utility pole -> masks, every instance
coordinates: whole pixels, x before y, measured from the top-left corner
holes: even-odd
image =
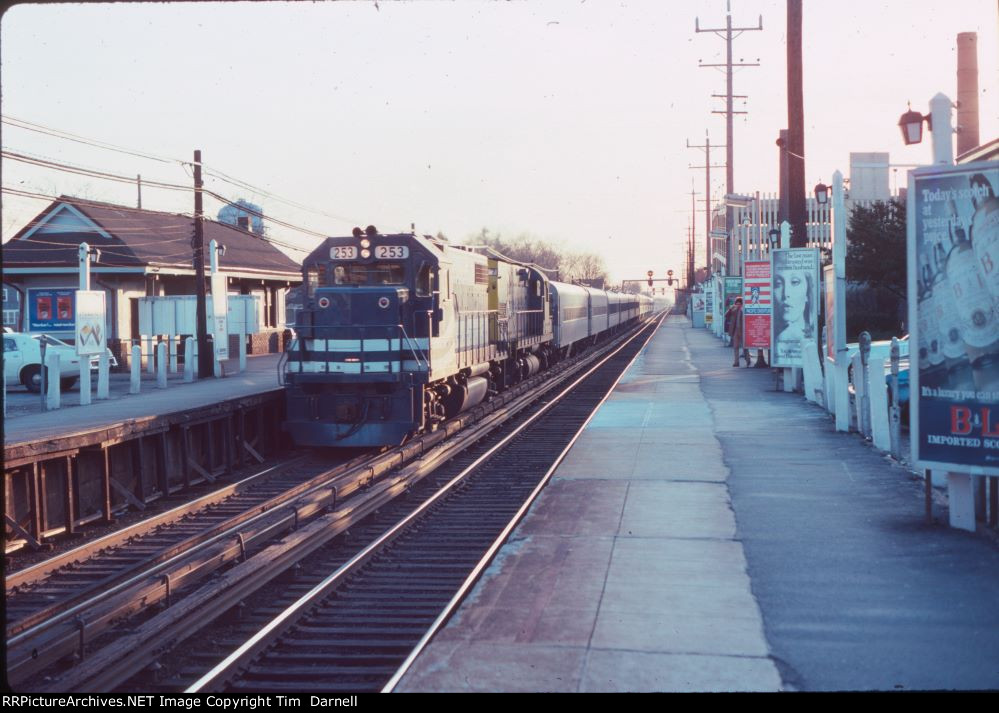
[[[694,253],[695,245],[693,232],[695,220],[693,215],[688,231],[687,273],[687,286],[688,290],[693,287],[695,279],[695,268]]]
[[[802,0],[787,0],[787,72],[788,126],[786,148],[788,163],[788,222],[792,225],[791,247],[807,247],[806,216],[805,168],[803,92],[802,41]]]
[[[687,257],[688,261],[688,287],[693,286],[695,268],[694,253],[696,242],[696,197],[697,193],[694,189],[693,180],[692,178],[691,201],[691,221],[688,230],[688,253]]]
[[[196,286],[196,306],[198,358],[198,379],[212,377],[213,356],[208,344],[206,292],[204,262],[203,188],[201,171],[202,167],[201,150],[194,150],[194,236],[192,241]],[[185,355],[185,359],[189,359],[192,355]]]
[[[688,166],[692,169],[705,169],[705,194],[706,198],[705,217],[705,231],[706,235],[705,239],[706,251],[705,262],[709,276],[710,275],[712,262],[711,229],[711,185],[710,180],[711,168],[720,168],[724,166],[720,165],[712,165],[710,156],[711,154],[711,141],[706,130],[706,143],[703,145],[691,145],[688,139],[686,143],[687,148],[696,148],[705,151],[705,166]]]
[[[784,221],[790,222],[789,217],[789,195],[788,191],[789,187],[788,162],[789,157],[788,148],[788,129],[781,129],[776,144],[779,148],[779,205],[777,219],[777,225]]]
[[[762,16],[760,16],[756,27],[733,27],[731,13],[731,0],[727,0],[726,23],[725,28],[699,28],[699,18],[695,18],[695,33],[712,32],[726,41],[726,63],[700,63],[698,67],[726,68],[726,95],[711,95],[726,99],[726,111],[715,111],[711,113],[726,114],[726,194],[734,194],[734,151],[733,118],[735,114],[745,114],[745,111],[735,112],[732,100],[738,98],[745,99],[747,95],[733,95],[733,68],[738,67],[752,67],[759,66],[759,62],[751,63],[733,62],[732,51],[732,41],[745,31],[762,31]],[[733,228],[733,209],[730,205],[726,209],[726,256],[731,252],[729,244]],[[731,268],[727,264],[726,271]]]
[[[141,174],[137,174],[137,207],[140,211],[142,208],[142,193],[141,195],[142,185]]]

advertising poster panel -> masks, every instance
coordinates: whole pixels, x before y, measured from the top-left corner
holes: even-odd
[[[823,267],[823,282],[825,305],[825,330],[826,340],[825,353],[828,358],[835,360],[835,267],[832,265],[827,265]]]
[[[911,391],[910,420],[913,458],[921,468],[934,468],[999,476],[999,198],[999,162],[981,162],[954,166],[928,167],[909,172],[908,209],[908,301],[915,349],[911,349]]]
[[[77,354],[81,356],[104,354],[106,347],[106,326],[105,291],[80,291],[76,293],[75,340]]]
[[[803,344],[805,339],[818,339],[818,294],[820,257],[818,248],[775,249],[771,253],[771,271],[773,283],[772,354],[771,365],[775,367],[803,367]]]
[[[744,346],[748,348],[759,348],[766,349],[770,348],[771,317],[772,309],[771,294],[770,261],[747,261],[744,265],[743,313],[744,317]]]
[[[697,328],[704,327],[705,309],[706,306],[703,292],[694,292],[691,296],[692,326]]]
[[[714,299],[715,291],[713,281],[708,283],[707,283],[704,294],[705,304],[705,326],[710,329],[713,327],[714,308]]]
[[[742,295],[742,291],[743,277],[724,277],[724,306],[720,311],[723,315],[734,302],[736,298]]]
[[[45,289],[29,288],[27,292],[28,306],[28,331],[71,331],[75,329],[75,296],[76,290],[71,288],[61,289]]]

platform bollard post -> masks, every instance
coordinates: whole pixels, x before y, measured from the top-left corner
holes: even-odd
[[[884,378],[885,370],[885,358],[877,357],[870,362],[869,369],[869,378],[867,389],[870,405],[870,424],[872,443],[880,450],[884,452],[891,452],[890,419],[890,410],[888,402],[888,388]]]
[[[109,380],[110,360],[106,351],[99,356],[97,391],[96,398],[99,400],[104,400],[109,398]]]
[[[133,345],[131,349],[130,370],[130,379],[129,394],[139,394],[141,381],[141,361],[142,351],[140,345]]]
[[[60,408],[60,386],[61,374],[59,354],[51,351],[46,354],[45,365],[47,373],[46,384],[46,410],[54,410]]]
[[[891,405],[889,413],[890,441],[891,455],[896,460],[901,460],[901,437],[900,424],[899,381],[900,346],[898,338],[893,337],[891,343],[891,376],[890,380],[891,398]]]
[[[185,353],[184,376],[184,381],[188,383],[193,382],[194,378],[194,371],[196,364],[196,358],[194,354],[195,346],[195,339],[192,337],[187,337],[185,341]]]
[[[147,371],[150,375],[155,373],[155,362],[154,357],[155,341],[155,337],[150,336],[146,338],[146,345],[145,352],[147,356]]]
[[[976,528],[975,521],[975,507],[973,489],[973,477],[967,473],[948,472],[947,477],[949,509],[949,523],[952,528],[974,532]]]
[[[178,350],[179,342],[178,344],[179,337],[178,337],[172,335],[168,337],[169,359],[169,364],[170,372],[175,374],[179,372],[178,363]]]
[[[167,344],[161,341],[156,347],[156,359],[157,387],[161,389],[167,388]]]
[[[91,380],[90,357],[85,355],[80,357],[79,390],[79,405],[90,405],[92,398],[91,389]]]
[[[861,372],[859,376],[859,384],[857,384],[858,412],[859,417],[858,424],[861,434],[866,438],[870,438],[872,434],[871,427],[871,402],[868,388],[870,383],[870,354],[872,339],[869,332],[863,331],[858,337],[861,368]],[[858,381],[856,372],[854,373],[855,383]]]

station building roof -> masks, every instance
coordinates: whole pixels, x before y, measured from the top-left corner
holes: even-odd
[[[194,234],[194,219],[187,215],[147,210],[60,195],[3,246],[4,274],[35,273],[78,268],[78,244],[85,242],[101,251],[99,261],[91,269],[98,271],[171,275],[194,275],[192,239]],[[204,257],[206,273],[209,267],[208,244],[213,238],[227,249],[220,261],[222,270],[230,275],[296,281],[301,280],[301,265],[287,256],[264,237],[235,226],[204,219]]]

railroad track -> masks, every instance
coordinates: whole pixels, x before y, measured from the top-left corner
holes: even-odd
[[[586,422],[645,343],[640,334],[549,402],[541,405],[516,425],[511,424],[434,472],[433,484],[427,483],[421,501],[371,543],[356,553],[265,625],[245,643],[188,688],[186,692],[215,691],[246,692],[372,692],[391,689],[434,632],[442,626],[535,498]],[[330,564],[316,562],[312,580]]]
[[[540,380],[528,383],[451,422],[434,433],[386,453],[348,463],[310,478],[247,508],[214,505],[198,526],[175,522],[176,537],[166,544],[151,539],[134,547],[138,560],[115,554],[57,570],[46,579],[75,583],[80,592],[33,609],[17,619],[8,618],[8,680],[50,690],[107,690],[154,660],[163,648],[193,633],[341,532],[353,526],[412,487],[429,472],[535,398]],[[45,590],[45,582],[22,585],[25,601]],[[50,665],[85,658],[84,662],[60,676]],[[564,364],[562,378],[582,365]],[[129,629],[123,634],[117,624],[127,619]],[[100,593],[95,596],[82,593],[83,589]]]

